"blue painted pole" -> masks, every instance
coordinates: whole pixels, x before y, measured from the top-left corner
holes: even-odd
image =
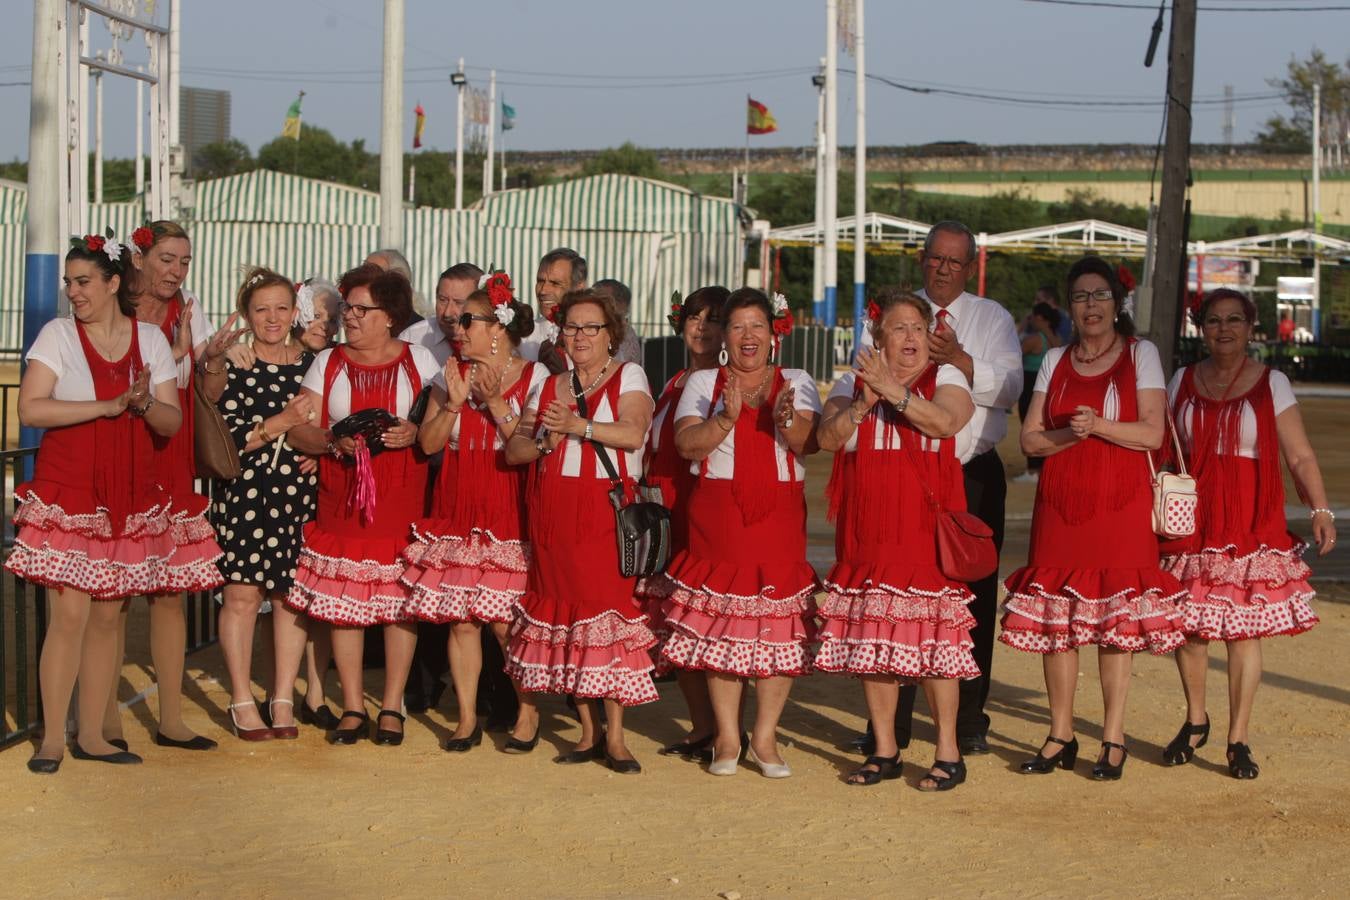
[[[837,323],[837,286],[832,284],[827,284],[825,288],[825,298],[824,303],[825,309],[824,324],[830,327],[835,327]]]
[[[860,346],[864,318],[865,296],[865,284],[855,281],[854,288],[854,304],[853,346],[855,354]]]

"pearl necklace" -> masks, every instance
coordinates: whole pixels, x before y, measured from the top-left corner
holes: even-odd
[[[600,372],[591,384],[578,393],[575,389],[571,387],[571,379],[568,379],[569,393],[570,391],[574,399],[580,399],[593,390],[600,384],[607,372],[613,358],[611,355],[607,360]]]
[[[1081,352],[1081,344],[1075,345],[1074,352],[1074,359],[1081,364],[1088,365],[1105,356],[1115,348],[1119,335],[1115,335],[1109,345],[1102,351],[1090,357],[1083,356]]]

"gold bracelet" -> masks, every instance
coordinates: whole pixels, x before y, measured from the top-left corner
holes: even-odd
[[[267,432],[264,421],[259,421],[255,428],[255,437],[264,444],[270,443],[275,439]]]
[[[710,418],[726,433],[730,433],[734,428],[734,422],[729,425],[723,425],[723,420],[724,416],[720,412],[715,414]]]

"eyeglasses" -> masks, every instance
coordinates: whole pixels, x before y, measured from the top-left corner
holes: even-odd
[[[498,322],[496,316],[487,316],[464,312],[459,315],[457,319],[457,323],[461,329],[467,330],[473,321],[479,321],[489,323]]]
[[[369,306],[349,304],[344,302],[339,305],[340,314],[345,315],[349,313],[356,319],[363,319],[369,311],[382,309],[378,306]]]
[[[925,253],[923,258],[924,264],[935,269],[940,269],[945,265],[952,271],[959,271],[966,265],[968,261],[942,255]]]
[[[1207,317],[1203,320],[1203,327],[1209,329],[1216,329],[1221,325],[1226,325],[1230,328],[1236,329],[1250,324],[1244,315],[1234,313],[1222,318],[1216,315]]]
[[[1076,304],[1085,304],[1090,300],[1102,303],[1114,302],[1114,293],[1109,289],[1098,289],[1093,291],[1077,291],[1070,293],[1069,298],[1071,303]]]
[[[587,324],[578,324],[568,323],[561,327],[562,334],[569,337],[573,337],[580,333],[588,337],[596,337],[605,328],[604,324],[589,323]]]

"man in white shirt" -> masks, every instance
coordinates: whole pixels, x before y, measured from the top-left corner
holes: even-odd
[[[567,360],[557,349],[559,328],[549,318],[566,293],[585,287],[587,279],[587,262],[579,253],[569,248],[556,248],[542,256],[537,271],[535,289],[538,308],[533,332],[520,343],[520,353],[525,360],[543,362],[551,372],[556,374],[568,368]]]
[[[438,280],[436,291],[435,320],[425,319],[411,324],[400,333],[399,339],[428,348],[442,368],[453,353],[452,336],[466,299],[477,287],[484,271],[472,263],[459,263],[444,271]]]
[[[962,456],[967,508],[993,529],[995,545],[1002,550],[1007,478],[996,448],[1007,431],[1008,414],[1021,392],[1023,378],[1020,342],[1012,315],[1001,304],[965,291],[966,284],[976,267],[977,246],[973,233],[961,222],[945,221],[935,224],[926,237],[922,260],[925,288],[917,294],[927,300],[935,315],[935,327],[929,338],[931,360],[956,366],[969,382],[976,409],[969,425],[973,440]],[[969,585],[975,597],[969,608],[977,622],[971,633],[975,660],[981,671],[980,678],[960,682],[960,705],[957,718],[957,739],[963,755],[986,753],[989,718],[983,711],[989,690],[997,612],[998,573]],[[896,720],[897,737],[902,748],[908,743],[916,688],[903,688]]]

